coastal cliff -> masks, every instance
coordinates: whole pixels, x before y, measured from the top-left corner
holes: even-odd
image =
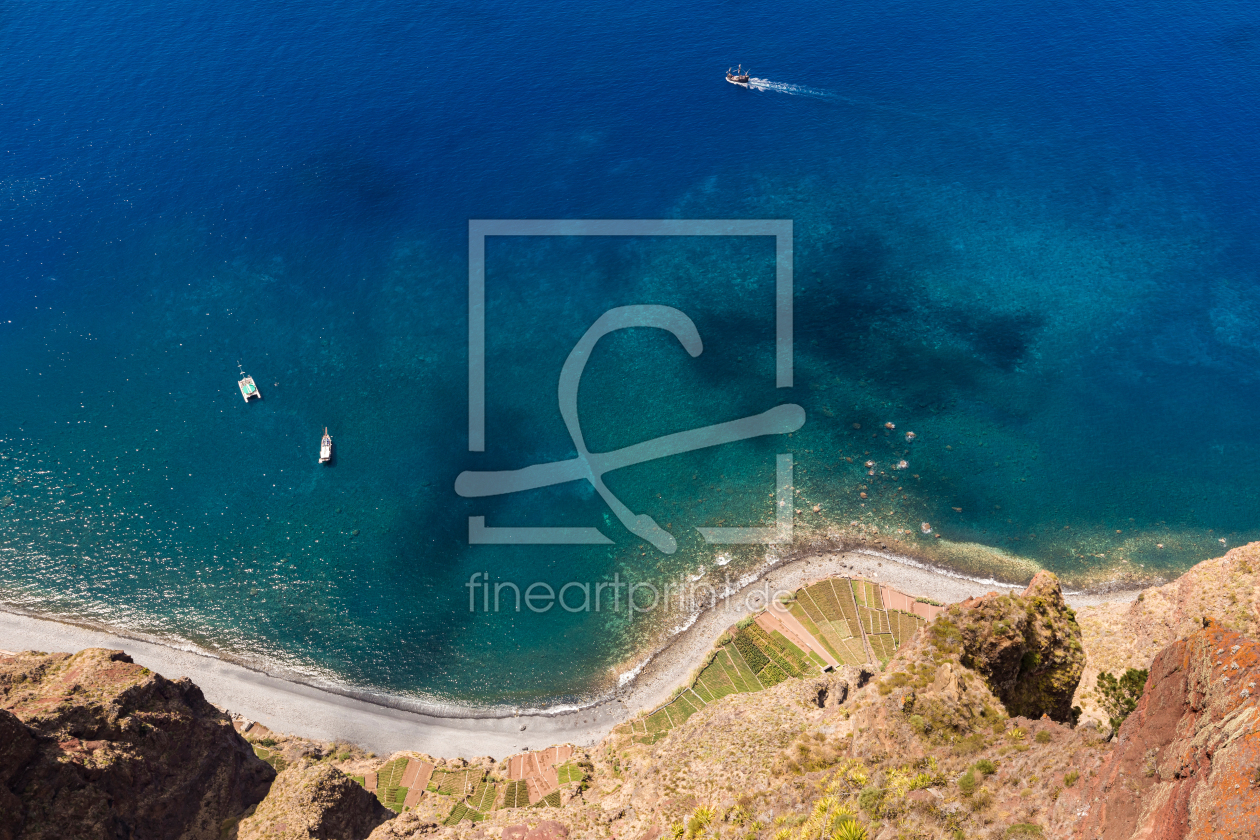
[[[1142,591],[1134,601],[1106,603],[1082,608],[1077,615],[1086,656],[1085,668],[1073,702],[1084,710],[1081,720],[1105,724],[1109,715],[1101,708],[1097,682],[1099,672],[1119,674],[1129,668],[1146,669],[1160,650],[1200,629],[1203,617],[1210,617],[1221,626],[1260,639],[1260,541],[1234,548],[1221,557],[1203,561],[1170,583]]]
[[[567,746],[497,759],[442,759],[411,751],[378,758],[345,744],[323,744],[236,722],[243,735],[186,680],[165,680],[116,651],[0,656],[0,838],[336,838],[340,840],[659,840],[865,840],[1047,837],[1101,840],[1260,836],[1260,719],[1254,694],[1260,682],[1260,645],[1246,634],[1260,624],[1252,575],[1260,568],[1260,544],[1198,566],[1185,579],[1145,592],[1138,602],[1071,610],[1054,575],[1039,573],[1021,594],[992,593],[914,617],[917,606],[866,584],[854,584],[857,635],[877,654],[874,660],[806,673],[817,650],[857,653],[838,619],[823,627],[826,612],[848,615],[843,586],[811,584],[769,616],[734,628],[720,642],[722,669],[711,655],[676,697],[585,749]],[[1115,732],[1102,711],[1098,671],[1149,668],[1137,707]],[[727,674],[746,688],[724,694],[713,681]],[[1225,606],[1226,618],[1204,621],[1203,610]],[[671,719],[668,728],[645,725],[659,715]]]
[[[0,659],[0,837],[26,840],[186,838],[190,840],[217,840],[225,829],[265,796],[275,774],[236,733],[227,717],[206,701],[198,687],[186,679],[169,680],[137,664],[121,651],[90,649],[74,654],[28,652]]]
[[[1091,781],[1058,803],[1066,825],[1079,818],[1073,837],[1082,840],[1217,838],[1239,840],[1260,836],[1260,714],[1255,693],[1260,685],[1260,643],[1208,619],[1208,626],[1162,650],[1154,659],[1142,701],[1119,729],[1116,747]]]

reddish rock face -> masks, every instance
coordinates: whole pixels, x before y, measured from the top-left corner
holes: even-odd
[[[1076,792],[1066,792],[1060,806],[1080,818],[1074,836],[1080,840],[1170,840],[1220,838],[1224,840],[1252,840],[1260,836],[1260,711],[1256,699],[1260,684],[1260,644],[1246,636],[1211,625],[1184,640],[1173,643],[1154,658],[1142,701],[1120,728],[1117,746],[1099,772]]]

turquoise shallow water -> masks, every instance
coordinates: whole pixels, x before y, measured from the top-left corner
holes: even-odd
[[[423,4],[388,9],[350,2],[219,9],[97,4],[68,22],[35,8],[7,7],[0,32],[6,166],[0,186],[0,501],[0,596],[7,603],[158,633],[360,686],[466,703],[547,703],[602,691],[639,658],[659,621],[617,613],[470,613],[466,583],[476,571],[519,584],[617,579],[660,583],[735,578],[763,562],[762,550],[707,547],[695,527],[772,522],[775,453],[794,454],[798,533],[879,534],[944,563],[987,574],[1011,567],[1000,552],[1052,568],[1074,584],[1169,575],[1257,535],[1260,287],[1255,280],[1255,12],[1241,5],[1181,11],[1023,4],[998,12],[878,5],[718,15],[716,9],[545,7],[526,19],[507,6],[458,13]],[[799,433],[698,451],[609,473],[610,490],[677,536],[680,551],[667,556],[629,536],[589,486],[576,483],[485,500],[461,499],[452,488],[461,469],[509,469],[573,456],[555,397],[560,366],[585,329],[609,307],[645,303],[672,305],[693,318],[705,348],[694,360],[662,331],[619,332],[598,344],[581,382],[581,427],[597,452],[798,402],[808,417]],[[795,232],[795,386],[774,388],[774,249],[766,238],[493,238],[486,247],[487,451],[467,450],[467,221],[471,218],[656,218],[791,218]],[[491,523],[599,527],[609,546],[468,546],[468,516]],[[728,86],[713,72],[741,59],[774,83],[761,92]],[[258,380],[264,400],[245,405],[235,388],[239,363]],[[324,426],[337,438],[336,463],[315,463]],[[607,73],[610,54],[642,70]]]

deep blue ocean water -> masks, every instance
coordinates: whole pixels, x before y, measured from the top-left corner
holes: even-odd
[[[1260,13],[1251,3],[1162,3],[534,4],[228,3],[0,3],[0,599],[13,605],[155,633],[360,686],[458,702],[546,703],[599,691],[642,655],[650,624],[615,613],[469,613],[466,582],[476,570],[519,583],[620,578],[656,582],[744,573],[763,561],[759,550],[739,549],[720,567],[694,526],[764,524],[772,519],[775,453],[793,452],[803,531],[894,535],[940,561],[991,574],[1007,555],[1033,560],[1077,584],[1171,574],[1260,534],[1260,283],[1257,279]],[[595,452],[799,402],[808,421],[791,439],[759,439],[631,467],[606,477],[613,493],[678,536],[679,552],[665,556],[628,535],[588,485],[571,484],[491,499],[460,499],[452,485],[461,469],[508,469],[572,456],[554,390],[562,361],[587,327],[610,306],[663,303],[688,312],[706,345],[693,360],[666,333],[639,331],[604,338],[582,379],[582,429]],[[487,452],[468,452],[466,349],[469,218],[662,218],[793,219],[795,235],[795,386],[774,388],[774,248],[766,239],[491,239],[487,246]],[[599,526],[613,546],[468,546],[468,515],[494,524]],[[722,71],[740,61],[766,82],[756,91],[724,83]],[[259,382],[264,400],[246,405],[235,388],[239,364]],[[314,462],[325,425],[339,444],[330,468]]]

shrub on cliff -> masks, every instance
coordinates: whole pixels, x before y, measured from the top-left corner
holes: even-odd
[[[1136,709],[1143,692],[1148,676],[1148,670],[1142,669],[1128,668],[1124,674],[1118,679],[1109,672],[1103,672],[1098,675],[1097,682],[1103,708],[1109,714],[1109,722],[1113,730],[1118,730],[1123,721]]]

